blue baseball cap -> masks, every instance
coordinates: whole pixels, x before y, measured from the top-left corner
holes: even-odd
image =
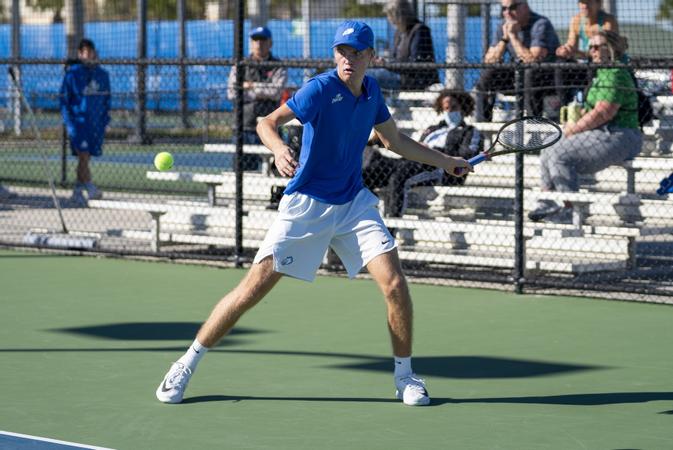
[[[272,37],[271,31],[266,27],[262,26],[254,28],[250,31],[249,36],[252,39],[271,39]]]
[[[374,35],[372,29],[366,23],[359,21],[354,21],[350,20],[342,23],[337,29],[332,46],[333,47],[340,45],[347,45],[359,51],[374,47]]]

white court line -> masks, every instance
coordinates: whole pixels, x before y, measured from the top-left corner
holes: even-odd
[[[114,449],[96,446],[93,446],[70,442],[47,438],[34,436],[10,432],[0,430],[0,435],[5,435],[22,438],[52,443],[66,445],[75,446],[83,449],[102,450],[114,450]]]

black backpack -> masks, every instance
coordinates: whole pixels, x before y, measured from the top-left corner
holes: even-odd
[[[656,118],[652,104],[651,96],[647,95],[639,85],[639,83],[633,71],[629,71],[634,82],[636,89],[638,106],[637,108],[639,125],[641,129],[651,121]]]

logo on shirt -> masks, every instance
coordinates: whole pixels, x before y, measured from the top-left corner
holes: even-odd
[[[334,97],[332,99],[332,104],[339,102],[343,100],[343,95],[342,97],[341,93],[339,93]]]
[[[86,87],[84,90],[84,95],[88,95],[99,92],[100,88],[99,84],[94,80],[92,80]]]
[[[281,265],[285,266],[293,263],[293,257],[291,256],[287,256],[281,261]]]

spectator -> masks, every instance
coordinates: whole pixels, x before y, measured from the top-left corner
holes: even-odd
[[[616,17],[602,10],[602,0],[577,0],[580,12],[573,17],[570,22],[567,42],[556,49],[556,56],[567,61],[586,61],[589,56],[588,50],[590,38],[603,29],[619,33]],[[558,92],[563,104],[571,101],[575,92],[583,90],[590,78],[588,69],[568,69],[557,71],[556,85],[561,87]],[[572,88],[563,88],[566,86],[572,86]]]
[[[413,161],[386,157],[374,150],[370,161],[363,170],[363,176],[366,186],[371,189],[385,187],[384,206],[386,215],[397,217],[402,216],[407,206],[407,198],[410,188],[417,185],[463,185],[466,177],[454,177],[440,169]],[[434,103],[435,110],[442,115],[442,120],[424,131],[420,140],[426,145],[449,155],[467,159],[477,154],[482,148],[483,141],[479,131],[464,122],[464,118],[472,114],[474,110],[474,101],[470,95],[461,91],[444,90],[440,92]]]
[[[635,84],[628,70],[621,68],[598,68],[587,93],[585,114],[575,123],[568,122],[564,127],[564,136],[559,143],[544,150],[541,155],[541,165],[542,191],[553,191],[570,192],[578,190],[578,175],[595,173],[611,165],[620,163],[637,155],[642,148],[642,134],[639,128],[638,117],[638,102]],[[590,39],[589,53],[594,64],[605,64],[620,60],[627,49],[626,39],[611,31],[601,30]],[[561,205],[552,201],[538,201],[537,205],[529,214],[529,218],[534,221],[539,221],[553,215],[560,221],[567,220],[571,214],[571,203]]]
[[[559,45],[559,39],[550,20],[530,10],[527,0],[501,0],[503,23],[497,30],[494,42],[485,54],[484,62],[494,64],[504,62],[506,53],[511,58],[526,63],[554,61],[556,49]],[[515,78],[515,70],[502,68],[483,69],[477,84],[477,121],[491,121],[495,97],[493,91],[512,90]],[[527,69],[525,73],[525,82],[524,103],[528,114],[542,115],[544,91],[538,88],[550,85],[554,78],[553,69]]]
[[[266,116],[276,109],[280,104],[281,95],[287,80],[287,69],[280,67],[262,66],[246,66],[243,78],[243,119],[244,133],[243,138],[244,144],[258,145],[262,143],[255,130],[257,123],[257,118]],[[256,27],[250,33],[250,55],[248,59],[255,62],[276,61],[281,61],[272,55],[271,50],[273,44],[271,31],[266,27]],[[228,81],[227,98],[233,102],[236,97],[236,78],[237,70],[235,66],[231,69]],[[257,155],[244,155],[243,170],[257,170],[261,162],[261,158]]]
[[[430,28],[418,19],[410,3],[406,0],[389,0],[384,8],[388,21],[396,28],[390,62],[398,63],[407,62],[416,62],[435,63],[433,43]],[[368,74],[376,78],[382,88],[392,90],[406,89],[411,90],[421,90],[440,81],[436,69],[423,69],[389,70],[380,68],[370,70]],[[384,63],[385,59],[377,57],[374,62]]]
[[[88,199],[102,199],[102,192],[93,184],[89,164],[91,156],[97,157],[101,155],[106,128],[110,120],[109,112],[110,108],[110,82],[108,72],[99,66],[97,62],[97,53],[93,41],[86,39],[82,39],[78,47],[78,59],[66,69],[60,92],[61,112],[69,139],[72,153],[78,158],[77,173],[77,179],[71,199],[74,204],[84,206]],[[86,191],[87,197],[83,196]]]

